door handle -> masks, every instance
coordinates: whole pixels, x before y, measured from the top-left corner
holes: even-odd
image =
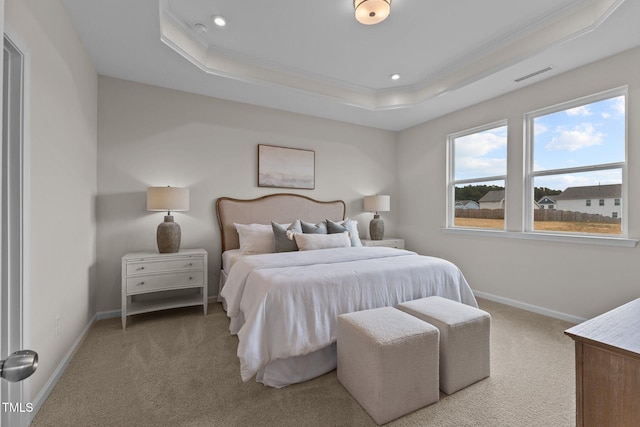
[[[29,350],[21,350],[13,353],[4,360],[0,361],[0,377],[10,382],[16,382],[24,380],[34,373],[38,364],[38,355],[35,351]]]

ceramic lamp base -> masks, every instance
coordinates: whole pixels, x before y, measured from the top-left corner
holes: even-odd
[[[159,225],[157,229],[157,242],[159,253],[173,253],[179,251],[181,238],[181,230],[179,225],[173,221],[173,216],[169,215],[164,217],[164,222]]]
[[[370,221],[369,228],[369,232],[371,240],[382,240],[384,236],[384,223],[378,214],[375,214],[373,219]]]

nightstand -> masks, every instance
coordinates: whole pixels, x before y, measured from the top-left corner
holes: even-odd
[[[362,246],[375,247],[388,247],[400,249],[404,249],[404,240],[396,238],[387,238],[380,240],[375,240],[361,239]]]
[[[121,313],[123,329],[126,329],[126,316],[154,311],[187,306],[203,305],[204,312],[206,316],[208,303],[207,280],[207,252],[203,249],[188,249],[173,253],[141,252],[126,254],[122,259],[122,304]]]

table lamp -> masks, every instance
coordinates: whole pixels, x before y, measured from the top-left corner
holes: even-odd
[[[364,210],[370,212],[374,212],[374,218],[370,221],[369,228],[369,232],[371,240],[382,240],[384,236],[384,223],[378,212],[390,210],[390,195],[375,195],[373,196],[366,196],[364,199]]]
[[[186,188],[168,187],[151,187],[147,188],[147,211],[167,211],[167,215],[164,218],[164,222],[160,223],[157,229],[157,245],[160,253],[173,253],[179,251],[181,238],[181,230],[179,225],[174,221],[171,211],[189,211],[189,190]]]

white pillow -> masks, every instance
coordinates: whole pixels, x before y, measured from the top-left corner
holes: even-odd
[[[240,250],[242,254],[250,254],[273,253],[275,249],[273,229],[271,224],[238,224],[234,223],[239,236]]]
[[[348,231],[343,233],[325,234],[312,234],[294,233],[293,236],[300,251],[335,248],[346,247],[351,247],[351,242]]]

